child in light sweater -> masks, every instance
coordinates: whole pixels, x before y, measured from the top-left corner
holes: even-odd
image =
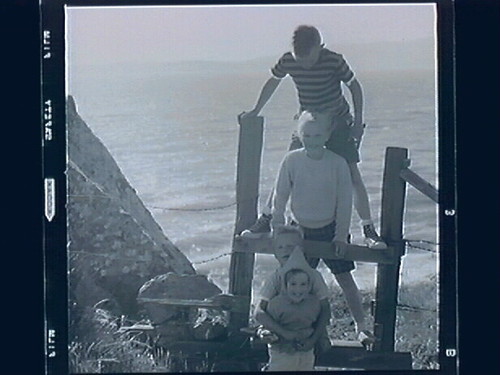
[[[304,147],[287,153],[281,164],[275,187],[271,223],[273,230],[285,224],[285,211],[288,200],[294,220],[299,224],[304,240],[347,242],[352,210],[352,186],[349,168],[345,159],[326,148],[325,144],[331,133],[331,120],[328,114],[303,111],[298,120],[298,134]],[[367,345],[373,342],[373,335],[368,329],[360,292],[351,273],[355,268],[354,262],[345,260],[322,259],[334,275],[343,292],[355,322],[359,340]],[[306,258],[312,268],[316,268],[320,258]]]

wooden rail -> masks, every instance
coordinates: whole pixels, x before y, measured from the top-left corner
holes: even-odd
[[[400,177],[419,191],[432,200],[436,203],[439,203],[439,197],[438,190],[431,184],[425,180],[409,168],[405,168],[400,171]]]
[[[368,263],[393,264],[397,262],[399,256],[393,246],[383,250],[377,250],[371,249],[366,246],[360,246],[351,244],[339,243],[332,243],[326,242],[305,240],[303,244],[305,256],[329,259],[342,259]],[[234,251],[267,254],[274,254],[272,246],[272,241],[270,238],[256,239],[251,239],[240,237],[236,237],[234,244]]]

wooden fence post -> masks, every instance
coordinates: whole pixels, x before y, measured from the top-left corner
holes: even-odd
[[[388,147],[386,150],[382,192],[381,215],[381,235],[388,245],[396,249],[396,262],[392,264],[379,264],[377,268],[377,279],[375,309],[375,335],[378,339],[373,350],[389,352],[394,351],[396,312],[397,306],[401,257],[404,253],[405,246],[402,239],[404,209],[406,190],[406,183],[400,176],[400,171],[408,166],[408,150],[404,148]]]
[[[239,119],[240,130],[239,135],[239,143],[237,163],[236,190],[236,197],[237,205],[236,212],[235,235],[251,226],[257,218],[257,212],[259,191],[260,168],[263,138],[263,117],[254,117],[253,118]],[[239,331],[239,328],[247,326],[249,317],[255,254],[250,252],[246,253],[238,252],[233,238],[229,277],[229,293],[238,296],[248,297],[246,312],[231,312],[229,326],[231,332]]]

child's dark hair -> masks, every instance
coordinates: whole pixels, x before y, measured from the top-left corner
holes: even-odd
[[[293,47],[295,55],[300,56],[304,56],[310,54],[311,48],[316,45],[321,44],[321,36],[317,28],[313,26],[305,25],[299,25],[295,30],[293,36]]]
[[[308,279],[308,283],[310,283],[310,279],[309,275],[305,270],[297,268],[292,268],[286,272],[284,276],[285,284],[286,286],[288,283],[290,278],[295,275],[302,273],[306,274]]]

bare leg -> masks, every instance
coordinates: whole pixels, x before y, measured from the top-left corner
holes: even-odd
[[[265,205],[262,210],[262,214],[267,215],[271,215],[272,211],[272,205],[274,193],[274,187],[271,193],[270,193]]]
[[[360,292],[351,272],[345,272],[334,275],[345,296],[348,306],[354,319],[356,324],[356,328],[357,332],[359,332],[367,329],[366,316],[362,304],[362,298]]]
[[[354,206],[363,224],[367,224],[372,222],[372,220],[367,191],[358,168],[357,163],[348,163],[349,167],[353,186],[353,190]]]

